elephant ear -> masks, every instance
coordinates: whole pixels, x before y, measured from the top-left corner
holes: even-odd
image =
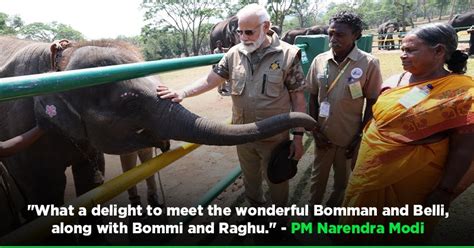
[[[78,140],[85,140],[87,136],[85,124],[82,119],[79,113],[70,102],[65,99],[63,95],[59,94],[55,94],[51,95],[34,97],[34,101],[35,115],[36,116],[38,125],[45,130],[50,130],[58,132],[68,137]]]
[[[238,37],[236,33],[236,31],[238,27],[238,18],[235,16],[234,16],[230,18],[229,21],[226,26],[226,36],[229,43],[231,47],[239,43]]]

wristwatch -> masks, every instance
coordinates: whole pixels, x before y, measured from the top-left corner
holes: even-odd
[[[295,136],[303,136],[304,134],[304,132],[300,131],[294,131],[291,133]]]

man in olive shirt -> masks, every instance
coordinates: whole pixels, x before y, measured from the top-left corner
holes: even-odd
[[[321,204],[323,199],[331,167],[334,164],[334,189],[327,203],[328,206],[340,206],[342,201],[350,172],[350,167],[348,161],[359,141],[363,126],[372,116],[371,108],[379,95],[382,79],[378,60],[373,56],[358,49],[355,43],[361,36],[362,28],[362,21],[356,14],[346,12],[342,12],[337,14],[330,19],[329,34],[330,50],[317,56],[312,63],[307,78],[310,95],[309,107],[311,116],[318,120],[321,128],[313,133],[316,145],[314,162],[311,180],[311,204]],[[365,112],[363,113],[364,102],[366,102]]]
[[[256,4],[251,4],[246,6],[238,12],[238,32],[241,43],[229,49],[217,66],[210,72],[205,80],[198,81],[180,90],[172,90],[163,85],[158,87],[158,95],[162,98],[169,98],[178,103],[186,97],[195,96],[220,85],[227,80],[231,82],[232,112],[232,124],[243,124],[258,121],[276,115],[292,111],[305,112],[304,88],[305,84],[303,73],[300,63],[300,49],[279,40],[277,35],[270,31],[270,16],[263,6]],[[270,195],[272,203],[278,206],[287,206],[289,187],[288,181],[277,184],[271,183],[266,176],[266,172],[272,150],[279,144],[289,139],[289,132],[286,131],[272,137],[262,140],[237,146],[237,151],[244,177],[245,194],[250,204],[258,207],[266,202],[262,188],[262,180],[266,180],[270,190]],[[292,147],[292,158],[298,161],[304,153],[302,141],[303,128],[297,128],[294,137]]]

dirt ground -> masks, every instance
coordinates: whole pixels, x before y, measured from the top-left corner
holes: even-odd
[[[198,201],[209,189],[223,178],[239,164],[234,147],[202,146],[159,172],[159,176],[165,197],[160,196],[168,206],[194,206]],[[449,241],[445,239],[449,235],[449,239],[454,241],[465,240],[474,243],[472,235],[474,231],[474,212],[471,208],[474,204],[474,187],[471,187],[454,202],[450,209],[451,213],[450,218],[441,220],[435,235],[435,241]],[[200,96],[186,99],[182,104],[195,113],[216,121],[224,121],[231,116],[231,102],[230,97],[223,97],[213,90]],[[309,181],[312,162],[314,158],[313,153],[313,144],[307,141],[308,151],[298,165],[298,172],[295,178],[290,181],[290,203],[300,205],[306,204],[309,198]],[[165,73],[160,76],[163,82],[173,88],[179,88],[197,79],[206,75],[211,66],[207,66],[175,72]],[[212,204],[216,204],[222,207],[227,206],[240,206],[245,204],[241,179],[240,179],[219,196]],[[119,156],[106,155],[106,181],[122,173]],[[250,241],[236,241],[226,236],[214,236],[205,242],[211,243],[246,244],[255,244]],[[66,198],[70,199],[74,197],[74,193],[72,177],[68,171],[68,184]],[[128,204],[128,197],[126,191],[110,202],[122,205]],[[142,203],[146,205],[146,187],[144,182],[137,185],[142,198]],[[331,244],[327,237],[317,237],[322,244]],[[313,235],[300,238],[299,242],[303,243],[310,239],[314,240]],[[110,237],[108,242],[121,244],[122,240]],[[180,145],[182,143],[172,141],[172,148]],[[333,187],[331,178],[327,189]],[[306,221],[305,217],[299,221]]]

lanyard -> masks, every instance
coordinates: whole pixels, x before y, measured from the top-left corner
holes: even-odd
[[[329,86],[329,88],[326,93],[326,96],[330,94],[329,93],[334,87],[340,78],[342,76],[349,65],[351,61],[349,60],[343,68],[338,74],[334,80],[333,80]],[[328,70],[329,64],[329,60],[326,65],[326,72],[328,77],[329,77]]]

